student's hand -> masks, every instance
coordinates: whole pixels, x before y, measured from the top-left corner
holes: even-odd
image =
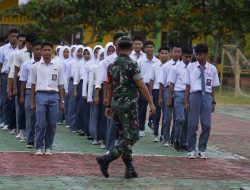
[[[36,107],[35,102],[31,102],[31,109],[34,113],[36,109]]]
[[[212,105],[211,113],[214,113],[215,109],[215,106],[217,105],[213,104]]]
[[[66,94],[65,92],[65,97],[68,97],[69,95],[68,91]]]
[[[7,96],[9,100],[12,100],[13,96],[12,91],[10,90],[8,91],[7,92]]]
[[[64,109],[64,103],[60,102],[59,107],[60,111],[63,111]]]
[[[158,103],[161,108],[163,104],[163,99],[161,98],[159,98]]]
[[[103,103],[105,105],[107,105],[107,98],[104,98]]]
[[[173,105],[173,99],[172,98],[168,98],[167,105],[168,107],[172,107]]]
[[[13,96],[17,96],[18,92],[17,89],[18,88],[14,86],[13,89]]]
[[[25,96],[21,96],[20,99],[20,104],[23,105],[24,105],[25,98],[23,97]]]
[[[187,110],[187,113],[190,109],[188,100],[187,102],[186,100],[184,103],[184,108],[186,112]]]
[[[94,105],[98,105],[100,101],[99,96],[95,96],[94,103]]]
[[[150,111],[149,115],[151,116],[155,114],[156,112],[156,108],[154,104],[150,104],[149,107],[150,107]]]
[[[112,118],[113,117],[113,113],[111,108],[106,108],[105,112],[105,116],[108,118]]]
[[[89,101],[91,102],[87,102],[92,106],[94,105],[94,102],[93,101]]]
[[[77,94],[77,90],[74,90],[74,97],[77,97],[78,93]]]

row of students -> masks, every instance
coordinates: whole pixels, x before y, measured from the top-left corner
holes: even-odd
[[[28,36],[26,46],[21,45],[22,35],[16,36],[16,30],[10,34],[10,43],[1,48],[1,82],[2,87],[1,96],[4,103],[3,115],[5,124],[3,129],[15,129],[15,120],[20,129],[20,139],[24,141],[24,131],[26,127],[26,142],[28,147],[35,145],[39,155],[44,145],[34,131],[35,121],[40,128],[37,132],[43,135],[46,118],[39,117],[39,121],[35,120],[35,116],[30,109],[35,107],[34,92],[37,91],[38,101],[45,101],[49,98],[60,100],[59,104],[50,105],[44,102],[43,105],[51,111],[55,110],[58,106],[64,107],[64,111],[58,112],[57,116],[50,118],[53,124],[49,134],[48,142],[45,148],[51,153],[55,129],[54,121],[62,122],[63,114],[67,125],[72,133],[79,131],[81,135],[87,135],[89,139],[93,139],[92,144],[98,144],[99,140],[103,141],[102,148],[106,146],[107,150],[111,150],[115,143],[117,132],[113,118],[105,118],[105,104],[107,100],[106,87],[106,77],[107,69],[114,61],[118,55],[117,40],[125,34],[119,33],[114,35],[114,41],[106,44],[104,48],[99,45],[92,49],[81,45],[61,46],[56,47],[57,56],[51,60],[51,53],[52,49],[50,44],[40,45],[39,51],[39,43],[32,43],[34,36]],[[144,81],[148,87],[157,110],[155,115],[149,118],[149,124],[154,127],[153,141],[158,142],[161,137],[166,147],[173,143],[176,150],[188,150],[191,158],[195,156],[196,131],[198,126],[197,122],[201,112],[201,122],[203,129],[199,142],[200,155],[206,157],[205,152],[211,126],[211,112],[207,111],[214,108],[215,102],[214,87],[219,85],[216,67],[206,62],[208,49],[206,45],[202,44],[196,46],[195,51],[197,57],[196,68],[189,69],[192,55],[194,50],[189,47],[172,46],[171,50],[167,47],[160,48],[158,59],[154,54],[154,44],[151,40],[144,43],[144,52],[142,52],[143,44],[141,38],[135,38],[131,58],[138,63]],[[147,103],[141,94],[138,100],[140,137],[144,137]],[[49,68],[54,63],[56,68],[52,67],[52,71],[48,70],[46,81],[35,78],[41,75],[36,69],[30,69],[39,62],[46,63]],[[17,118],[7,117],[6,113],[15,115],[15,102],[13,96],[18,94],[16,101]],[[45,110],[40,104],[36,112],[42,114]],[[15,47],[10,44],[16,44],[15,38],[20,40],[20,45]],[[162,120],[162,128],[159,136],[160,117]],[[173,126],[170,135],[170,128],[173,116]],[[31,83],[35,84],[32,95]],[[9,75],[7,84],[5,73]],[[24,49],[19,51],[13,51],[17,48]],[[9,70],[5,69],[5,65],[8,65]],[[41,50],[44,54],[41,59]],[[43,60],[46,56],[47,63]],[[196,99],[200,99],[200,105]],[[6,121],[10,118],[14,121]],[[168,62],[169,54],[171,58]],[[60,74],[55,72],[60,70]],[[32,71],[37,74],[32,75]]]

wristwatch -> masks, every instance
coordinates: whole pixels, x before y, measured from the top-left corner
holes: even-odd
[[[63,104],[65,103],[63,99],[62,101],[59,102]]]

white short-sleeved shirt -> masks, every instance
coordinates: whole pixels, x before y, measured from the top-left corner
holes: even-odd
[[[20,76],[19,80],[22,81],[26,82],[26,89],[30,89],[31,87],[31,69],[32,65],[36,64],[37,62],[33,59],[24,63],[21,70],[20,71]]]
[[[114,63],[115,60],[118,56],[116,52],[114,52],[114,53],[110,55],[103,60],[103,69],[102,67],[103,76],[101,76],[104,80],[102,81],[107,81],[107,71],[110,64]]]
[[[47,64],[43,61],[41,61],[31,66],[31,78],[30,80],[31,84],[35,84],[36,86],[36,91],[54,91],[58,92],[59,90],[58,85],[63,85],[67,82],[66,81],[64,74],[63,68],[59,63],[55,63],[51,62],[52,63]]]
[[[18,51],[18,47],[13,48],[9,42],[8,44],[6,44],[0,47],[0,64],[2,64],[2,68],[1,73],[9,74],[8,73],[9,69],[8,71],[7,65],[9,57],[13,52]]]
[[[177,60],[179,61],[174,61],[172,58],[171,60],[165,63],[162,67],[162,72],[160,82],[164,87],[168,87],[169,85],[169,80],[168,78],[173,67],[181,61]]]
[[[83,81],[82,92],[82,96],[87,97],[88,91],[87,93],[88,89],[87,90],[89,78],[90,67],[96,64],[97,63],[93,60],[90,60],[86,62],[82,68],[80,72],[80,77]]]
[[[130,55],[130,58],[135,61],[137,62],[139,58],[143,58],[141,57],[145,56],[147,55],[145,53],[141,51],[138,53],[133,50]]]
[[[157,63],[153,65],[152,68],[150,77],[151,78],[149,79],[154,81],[153,88],[154,89],[159,89],[159,83],[161,76],[161,74],[160,74],[162,71],[162,65],[161,63]]]
[[[89,70],[89,74],[88,87],[87,100],[88,102],[92,102],[93,100],[93,89],[95,86],[97,82],[98,76],[98,70],[100,66],[99,64],[95,64],[91,66],[90,66]]]
[[[184,78],[184,82],[185,84],[189,84],[191,88],[190,91],[190,93],[200,91],[202,90],[201,81],[201,76],[200,65],[198,61],[191,63],[187,66],[187,72],[185,77]],[[212,87],[215,87],[220,85],[218,74],[217,70],[215,66],[207,62],[206,61],[204,73],[205,77],[205,90],[207,93],[211,93],[212,91]]]
[[[26,47],[16,52],[16,54],[14,58],[14,61],[10,70],[9,74],[9,78],[14,78],[15,68],[16,67],[20,68],[20,71],[23,64],[24,63],[33,59],[33,53],[30,53]],[[20,73],[19,71],[19,75],[20,77]]]
[[[185,91],[186,87],[186,83],[184,82],[184,78],[186,75],[187,69],[187,65],[182,61],[178,63],[177,63],[170,72],[169,78],[169,82],[173,83],[175,84],[174,91]]]
[[[139,66],[143,79],[144,83],[146,83],[146,84],[150,82],[150,74],[151,76],[152,67],[153,65],[159,63],[160,65],[161,61],[154,56],[152,60],[148,60],[147,56],[144,56],[140,58],[137,62]]]
[[[6,66],[8,71],[8,78],[12,78],[9,76],[13,73],[12,72],[14,73],[15,72],[11,70],[14,70],[14,65],[13,65],[15,57],[18,51],[16,51],[12,53],[9,55],[9,58]]]

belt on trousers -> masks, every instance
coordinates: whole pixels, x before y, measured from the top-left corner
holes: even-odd
[[[59,92],[56,91],[36,91],[36,93],[41,93],[54,94]]]
[[[198,93],[202,93],[202,91],[200,90],[198,91],[190,92],[190,94]],[[206,92],[204,93],[212,95],[212,93]]]

